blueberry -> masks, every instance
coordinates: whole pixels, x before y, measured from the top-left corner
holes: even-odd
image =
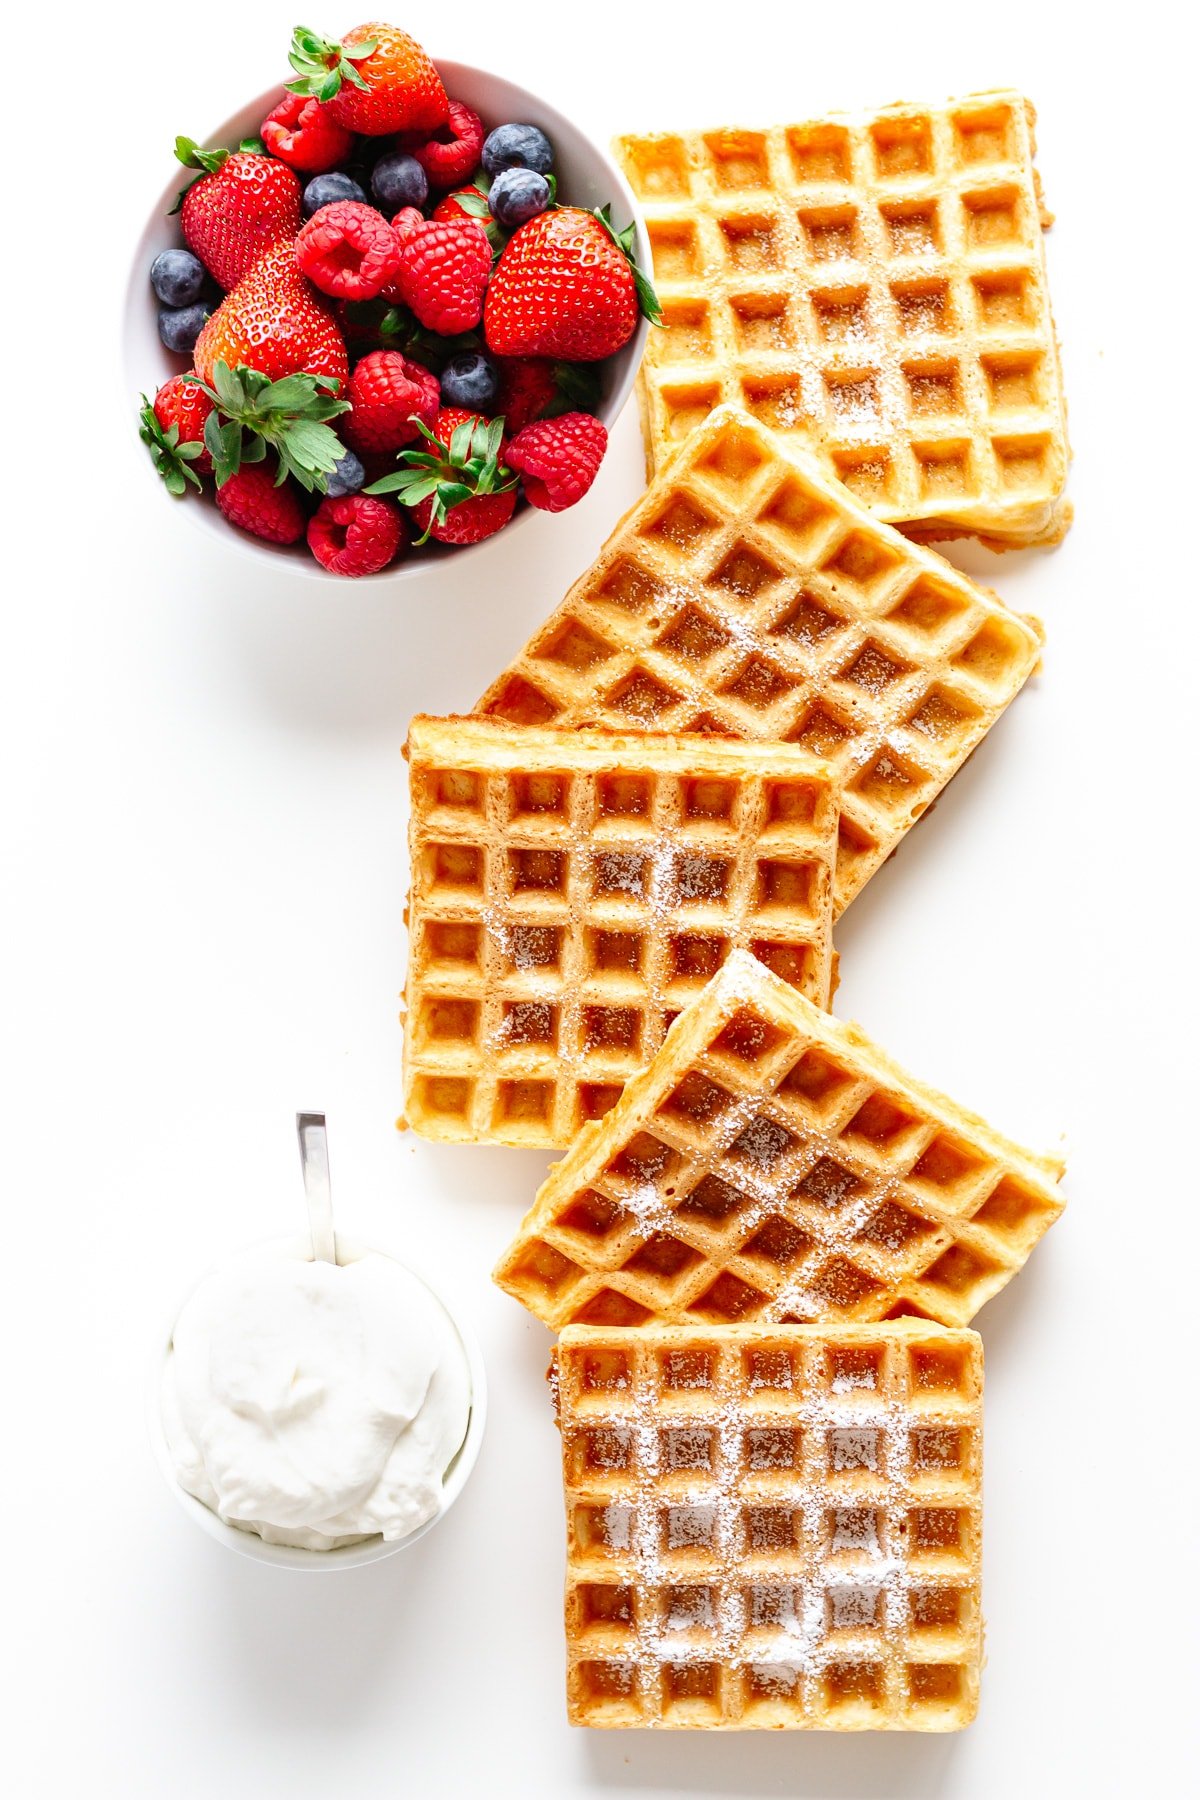
[[[482,149],[482,163],[488,173],[493,176],[506,168],[524,167],[543,175],[548,174],[553,166],[554,155],[551,143],[539,128],[527,124],[506,124],[496,128],[487,136]]]
[[[486,411],[496,399],[499,383],[497,371],[484,355],[469,351],[460,353],[449,360],[440,377],[441,401],[444,406],[465,408],[472,411]]]
[[[357,456],[351,450],[346,450],[331,473],[326,478],[326,494],[331,497],[344,497],[358,492],[365,480],[365,470]]]
[[[211,307],[205,303],[200,302],[181,308],[161,308],[158,317],[158,326],[160,338],[168,350],[181,354],[190,355],[202,329],[211,312]]]
[[[428,197],[428,181],[425,171],[413,156],[399,152],[394,152],[381,157],[375,165],[371,178],[372,195],[380,208],[390,217],[404,207],[411,206],[422,209]]]
[[[501,171],[494,179],[488,194],[489,208],[497,223],[506,228],[515,228],[546,209],[550,201],[550,186],[545,176],[527,168],[513,167]]]
[[[150,270],[150,280],[156,295],[165,307],[180,308],[188,306],[200,298],[205,286],[207,275],[204,265],[190,251],[179,248],[168,248],[155,257]]]
[[[319,174],[308,182],[304,189],[302,203],[304,215],[309,218],[319,209],[336,201],[347,200],[365,202],[366,196],[362,187],[348,176],[340,172]]]

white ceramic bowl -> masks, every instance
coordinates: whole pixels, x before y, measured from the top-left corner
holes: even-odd
[[[374,1563],[412,1546],[444,1518],[465,1486],[477,1459],[486,1424],[487,1384],[482,1352],[473,1333],[439,1290],[408,1263],[389,1257],[424,1286],[446,1315],[463,1348],[470,1378],[470,1410],[464,1440],[445,1473],[442,1508],[431,1518],[403,1539],[389,1543],[378,1537],[326,1551],[265,1543],[257,1534],[229,1524],[179,1485],[163,1428],[161,1406],[162,1376],[176,1320],[191,1292],[214,1270],[206,1270],[179,1301],[153,1348],[147,1388],[147,1421],[153,1454],[176,1500],[204,1532],[231,1550],[258,1562],[307,1571],[331,1571]],[[306,1239],[282,1237],[248,1246],[240,1255],[255,1255],[267,1250],[307,1258],[312,1254]],[[368,1248],[337,1234],[338,1263],[355,1262]]]
[[[479,113],[487,130],[506,122],[532,123],[544,130],[554,146],[559,189],[564,202],[590,209],[611,202],[614,221],[619,227],[634,219],[638,261],[648,276],[652,273],[649,241],[632,192],[611,158],[553,106],[516,84],[468,65],[442,60],[437,65],[449,93]],[[136,247],[126,295],[123,348],[126,383],[131,399],[144,392],[151,397],[166,379],[187,369],[190,360],[165,350],[157,330],[158,303],[149,282],[149,268],[158,251],[181,243],[177,218],[167,216],[189,175],[180,167],[165,187]],[[176,509],[215,540],[278,570],[283,558],[295,573],[345,585],[345,579],[325,571],[302,543],[288,547],[269,544],[229,525],[217,509],[208,486],[202,499],[192,490]],[[648,327],[643,317],[629,343],[603,366],[604,387],[597,415],[610,428],[627,400],[642,356]],[[243,137],[257,134],[263,119],[283,95],[282,85],[268,90],[211,132],[206,142],[233,146]],[[457,550],[433,545],[368,579],[381,582],[415,579],[432,566],[485,552],[492,538]],[[523,505],[501,537],[521,528],[533,509]],[[162,487],[149,456],[137,445],[147,478]]]

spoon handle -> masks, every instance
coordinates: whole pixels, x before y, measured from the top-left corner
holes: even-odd
[[[337,1263],[337,1254],[333,1224],[328,1146],[325,1115],[320,1113],[297,1113],[297,1129],[314,1259]]]

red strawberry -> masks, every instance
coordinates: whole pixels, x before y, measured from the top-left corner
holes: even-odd
[[[283,544],[297,543],[305,535],[305,516],[298,496],[290,482],[275,486],[276,466],[268,460],[244,465],[227,479],[216,495],[217,505],[226,518],[236,526],[268,541]]]
[[[330,119],[348,130],[372,136],[411,131],[434,132],[447,122],[449,105],[443,84],[433,63],[415,40],[396,26],[374,23],[353,28],[340,43],[324,40],[304,26],[296,29],[289,58],[300,79],[288,85],[292,93],[316,97],[325,103]]]
[[[488,287],[483,326],[488,346],[494,354],[542,356],[587,362],[610,356],[627,342],[636,328],[639,306],[652,318],[658,309],[652,290],[632,264],[632,226],[618,237],[607,220],[607,208],[595,215],[570,206],[541,213],[518,229],[502,253]]]
[[[479,542],[501,530],[512,518],[517,498],[515,490],[506,490],[484,496],[467,498],[453,505],[440,520],[434,518],[435,500],[428,496],[413,508],[414,521],[421,533],[420,543],[427,536],[447,545],[466,546]]]
[[[430,426],[438,415],[439,385],[436,377],[421,365],[410,361],[396,351],[379,350],[362,357],[351,376],[346,397],[351,401],[352,411],[343,421],[343,437],[359,455],[393,451],[419,437],[421,428],[413,422],[414,415]]]
[[[504,422],[487,420],[460,408],[439,410],[434,429],[420,428],[424,442],[400,452],[397,470],[371,486],[370,494],[393,493],[412,510],[421,531],[420,543],[431,537],[446,544],[469,545],[500,531],[513,515],[517,497],[515,480],[499,460]]]
[[[301,271],[324,293],[335,297],[366,301],[379,296],[396,275],[401,252],[390,223],[374,208],[356,201],[336,201],[319,209],[302,228],[296,240],[296,261]]]
[[[413,209],[405,209],[394,222],[401,243],[399,268],[395,284],[400,299],[409,307],[422,325],[443,335],[452,335],[475,328],[483,313],[484,294],[492,266],[492,251],[483,228],[473,220],[421,221],[415,225],[405,217]]]
[[[301,185],[296,175],[280,161],[255,153],[200,150],[189,138],[176,139],[176,156],[186,165],[207,171],[182,195],[180,219],[183,236],[189,248],[200,258],[223,289],[235,288],[267,249],[282,238],[294,238],[301,221]]]
[[[327,306],[301,274],[292,242],[286,240],[267,252],[206,323],[195,346],[195,368],[202,378],[211,383],[216,362],[222,359],[232,371],[241,366],[253,367],[273,381],[296,371],[330,376],[345,384],[349,370],[345,345]]]
[[[555,366],[549,359],[495,357],[494,361],[499,379],[499,387],[495,407],[496,415],[504,417],[507,431],[515,435],[536,419],[544,415],[554,402],[559,391],[555,375]]]
[[[267,116],[260,128],[260,135],[268,151],[291,167],[309,174],[326,172],[335,168],[349,157],[353,142],[351,133],[333,121],[320,101],[289,93]]]
[[[572,412],[526,425],[509,444],[504,454],[507,465],[521,475],[523,491],[532,505],[548,512],[562,511],[579,501],[591,487],[607,448],[607,430],[601,421],[587,413]]]
[[[480,116],[460,102],[452,100],[449,104],[448,122],[440,132],[412,152],[419,164],[423,167],[432,186],[445,189],[468,179],[478,167],[485,134]]]
[[[205,424],[214,404],[190,375],[177,375],[170,378],[157,392],[153,405],[154,415],[165,433],[173,426],[177,428],[177,445],[203,443]],[[212,461],[207,449],[201,449],[198,455],[189,459],[191,468],[201,475],[212,473]]]
[[[359,493],[339,498],[326,497],[308,524],[307,540],[312,553],[325,569],[342,576],[358,577],[376,573],[392,562],[406,539],[406,522],[399,508],[385,500]]]

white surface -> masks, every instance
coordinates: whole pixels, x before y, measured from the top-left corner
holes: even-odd
[[[59,93],[19,80],[6,104],[36,110],[19,164],[38,184],[25,223],[66,208],[61,265],[26,232],[9,295],[25,323],[7,342],[9,432],[33,433],[9,489],[4,770],[19,777],[5,835],[5,1333],[6,1544],[0,1777],[11,1794],[186,1800],[660,1797],[1175,1796],[1193,1790],[1194,1578],[1195,1285],[1192,1051],[1196,672],[1194,30],[1184,9],[759,4],[735,16],[699,6],[455,8],[424,31],[433,51],[506,69],[596,129],[800,115],[833,106],[1017,82],[1037,99],[1047,195],[1060,216],[1049,248],[1076,448],[1077,527],[1058,554],[963,558],[1050,626],[1045,670],[844,922],[842,1004],[913,1068],[1036,1146],[1068,1142],[1070,1207],[1023,1275],[987,1310],[987,1666],[979,1722],[959,1739],[581,1734],[563,1724],[559,1454],[541,1379],[550,1337],[488,1283],[488,1270],[546,1165],[537,1154],[435,1149],[398,1134],[404,781],[399,749],[411,712],[465,706],[586,562],[639,483],[640,454],[629,410],[595,491],[570,519],[540,519],[467,580],[447,570],[426,592],[248,579],[246,562],[202,548],[135,466],[132,413],[116,416],[105,382],[126,258],[177,131],[202,131],[283,66],[292,8],[214,0],[201,11],[138,7]],[[230,1247],[300,1223],[294,1112],[326,1108],[344,1229],[460,1279],[488,1358],[493,1410],[477,1473],[451,1518],[412,1554],[323,1583],[233,1559],[192,1529],[163,1489],[144,1437],[141,1373],[164,1303]],[[36,55],[69,72],[71,7]]]

